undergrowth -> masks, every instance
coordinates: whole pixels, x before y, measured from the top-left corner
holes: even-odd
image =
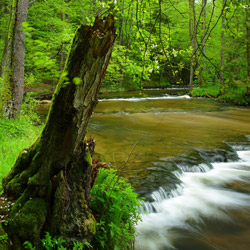
[[[103,250],[108,250],[112,249],[116,250],[125,249],[130,249],[130,244],[134,241],[135,225],[140,219],[140,214],[139,210],[140,200],[130,184],[126,179],[118,177],[114,169],[100,169],[97,177],[96,182],[91,191],[92,200],[91,203],[91,208],[97,220],[97,230],[94,242],[94,249]]]
[[[214,85],[211,84],[204,87],[200,87],[196,88],[193,89],[190,94],[194,97],[200,97],[217,98],[218,101],[229,103],[236,105],[250,105],[250,96],[248,92],[247,93],[247,88],[248,87],[239,85],[222,86],[218,84],[214,84]]]
[[[220,92],[220,85],[209,85],[205,87],[201,87],[195,88],[191,91],[191,95],[194,97],[218,97],[218,96]]]
[[[38,249],[55,250],[53,249],[60,250],[66,250],[68,249],[64,247],[64,244],[65,242],[62,237],[53,237],[47,232],[46,231],[45,238],[41,239],[41,244],[42,246],[43,247]],[[75,240],[72,250],[79,250],[88,249],[92,249],[92,248],[91,244],[86,241],[87,242],[81,243]],[[24,243],[24,248],[27,249],[32,250],[36,250],[36,247],[33,246],[31,242],[27,241],[25,242]]]
[[[24,103],[22,107],[21,113],[20,117],[14,119],[0,118],[0,162],[1,166],[0,170],[0,181],[4,175],[8,172],[13,165],[20,151],[30,146],[34,141],[38,135],[41,130],[41,127],[39,118],[36,113],[32,112],[34,107],[34,103]],[[0,183],[0,193],[2,190],[2,185],[1,180]]]

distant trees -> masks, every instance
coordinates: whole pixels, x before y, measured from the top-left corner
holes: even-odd
[[[94,21],[94,17],[98,13],[102,16],[109,12],[113,12],[117,22],[117,33],[118,37],[107,73],[102,86],[109,88],[138,88],[155,83],[163,86],[173,83],[190,85],[190,91],[195,86],[203,86],[207,84],[223,82],[222,86],[230,86],[224,82],[245,82],[249,69],[249,29],[249,0],[227,0],[216,1],[198,0],[173,0],[131,1],[125,0],[76,0],[72,1],[64,0],[48,0],[46,1],[37,1],[29,10],[28,20],[24,23],[26,40],[25,75],[25,83],[30,85],[42,82],[47,83],[56,82],[63,68],[73,35],[77,26],[82,23],[90,24]],[[0,45],[5,43],[5,34],[0,33]],[[0,20],[6,20],[7,14],[0,11]],[[1,0],[0,4],[8,7],[7,0]],[[0,46],[0,56],[4,50],[4,46]],[[235,63],[240,67],[235,67]]]

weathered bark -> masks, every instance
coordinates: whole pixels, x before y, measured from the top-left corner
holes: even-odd
[[[92,238],[95,233],[95,220],[89,208],[92,161],[88,148],[84,140],[89,119],[97,102],[97,95],[110,58],[115,37],[114,17],[110,15],[102,21],[97,16],[93,27],[82,25],[76,32],[66,64],[65,69],[57,86],[44,129],[35,143],[29,148],[22,151],[12,169],[3,179],[4,194],[8,199],[16,201],[9,216],[7,230],[16,246],[26,240],[31,240],[34,244],[38,244],[39,239],[46,230],[53,235],[61,235],[66,241],[69,248],[74,240],[83,242]]]
[[[22,23],[27,21],[28,4],[28,0],[12,0],[12,6],[10,22],[8,34],[7,49],[6,59],[4,63],[3,70],[3,80],[4,78],[0,107],[0,111],[3,115],[7,117],[12,118],[19,114],[21,106],[23,100],[24,86],[24,68],[25,46],[25,34],[23,31]]]

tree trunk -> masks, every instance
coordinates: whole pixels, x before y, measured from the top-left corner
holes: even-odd
[[[123,44],[123,30],[124,16],[124,8],[125,0],[123,0],[122,7],[122,14],[121,25],[120,30],[119,34],[120,32],[119,41],[119,45]]]
[[[64,55],[65,48],[64,41],[62,41],[60,55],[60,73],[63,72],[65,63],[65,53]],[[65,14],[64,7],[65,9],[64,4],[64,0],[63,3],[63,9],[61,14],[61,18],[62,22],[65,22]]]
[[[23,100],[24,86],[24,68],[25,46],[25,34],[23,31],[22,23],[27,21],[28,4],[28,0],[12,0],[12,6],[10,22],[8,36],[8,42],[7,53],[5,63],[3,69],[3,80],[4,78],[0,107],[0,112],[6,117],[12,118],[19,114],[21,106]]]
[[[5,44],[2,56],[0,59],[1,60],[0,67],[0,77],[3,78],[3,67],[5,63],[7,52],[8,43],[7,34],[7,30],[6,32],[1,32],[0,37],[1,40],[5,40]],[[9,13],[6,1],[4,0],[0,0],[0,18],[4,18],[4,15],[9,15]],[[8,31],[8,26],[7,29]],[[3,29],[1,30],[3,31]]]
[[[198,57],[198,50],[197,35],[197,28],[196,13],[195,2],[194,0],[193,5],[193,32],[194,46],[195,62],[195,68],[196,70],[199,66]]]
[[[249,15],[249,1],[247,1],[248,6],[246,10],[246,49],[247,65],[247,78],[250,79],[250,51],[249,47],[250,39],[250,32]]]
[[[221,50],[220,55],[221,59],[220,62],[221,60],[220,67],[221,65],[220,72],[220,84],[223,85],[224,83],[224,54],[225,38],[225,32],[224,34],[225,28],[225,18],[223,14],[222,18],[221,35]],[[223,0],[223,7],[226,3],[226,0]]]
[[[4,66],[6,62],[7,53],[8,43],[8,37],[6,37],[5,41],[5,45],[1,61],[0,76],[2,78],[3,78],[4,68]]]
[[[93,27],[81,25],[74,38],[64,71],[60,79],[55,92],[45,126],[40,136],[32,146],[22,151],[12,169],[3,179],[4,196],[15,203],[9,215],[7,230],[13,241],[16,248],[26,240],[32,241],[37,246],[45,231],[53,235],[60,235],[67,241],[67,247],[71,247],[73,239],[83,242],[92,238],[95,233],[95,220],[89,208],[92,161],[87,144],[84,140],[89,119],[97,102],[97,96],[109,62],[115,37],[114,17],[110,14],[106,19],[102,20],[97,16]]]
[[[202,45],[202,52],[201,59],[202,57],[201,66],[199,72],[199,83],[201,87],[204,83],[203,74],[205,59],[204,61],[205,49],[205,44],[206,28],[206,8],[207,0],[202,0],[202,16],[203,20],[202,25],[202,37],[201,41]]]
[[[131,12],[130,25],[129,32],[128,36],[127,45],[125,56],[125,60],[124,60],[126,64],[128,52],[130,45],[130,41],[132,32],[133,16],[133,6]],[[124,73],[124,68],[125,67],[121,66],[121,75],[120,86],[124,85],[123,84],[125,72]],[[131,5],[132,3],[133,5],[133,0],[132,1]]]
[[[193,86],[194,70],[194,37],[193,17],[193,10],[194,0],[189,0],[189,30],[190,40],[191,48],[190,65],[190,75],[189,86],[189,90],[191,91],[193,90]]]

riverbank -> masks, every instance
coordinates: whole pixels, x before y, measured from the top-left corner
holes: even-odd
[[[214,84],[216,85],[208,85],[205,87],[195,87],[189,94],[193,97],[199,97],[214,98],[221,102],[232,104],[239,106],[249,106],[250,104],[250,95],[249,88],[245,87],[223,88],[218,84]]]
[[[99,95],[101,99],[103,95],[104,96],[112,97],[127,96],[132,96],[133,93],[137,93],[136,96],[141,96],[145,95],[145,91],[152,90],[169,90],[169,93],[175,95],[182,95],[187,94],[193,97],[213,98],[221,102],[235,105],[240,106],[250,106],[250,94],[249,89],[245,86],[235,86],[234,88],[230,87],[226,87],[222,88],[220,84],[208,84],[204,87],[194,86],[194,88],[190,93],[188,85],[178,85],[180,84],[172,85],[160,85],[156,83],[147,83],[142,90],[140,90],[133,88],[127,88],[123,87],[115,88],[109,88],[101,87]],[[51,99],[56,86],[49,84],[38,84],[33,86],[25,86],[25,92],[26,96],[40,100],[49,100]]]

